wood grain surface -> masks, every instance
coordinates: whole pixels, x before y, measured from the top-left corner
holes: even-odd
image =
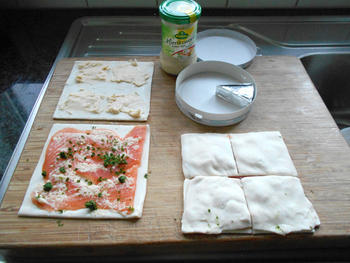
[[[312,240],[340,238],[348,237],[350,232],[350,149],[341,135],[334,121],[313,85],[300,61],[293,57],[257,57],[253,64],[247,69],[255,78],[258,89],[257,99],[247,119],[236,125],[218,128],[202,126],[185,117],[176,106],[174,96],[176,78],[165,73],[160,69],[158,57],[142,57],[139,61],[155,61],[155,69],[153,78],[150,116],[147,122],[151,128],[151,136],[148,186],[143,215],[140,220],[79,220],[47,218],[34,218],[18,217],[17,213],[51,127],[53,123],[70,123],[125,124],[129,122],[81,121],[53,120],[53,114],[60,95],[75,60],[83,59],[63,59],[58,64],[41,105],[30,134],[0,209],[0,248],[31,247],[43,247],[106,246],[113,247],[118,246],[182,244],[195,245],[200,242],[221,243],[228,247],[245,242],[251,244],[263,244],[272,240]],[[181,167],[180,134],[192,132],[208,132],[231,133],[280,130],[287,145],[302,182],[306,195],[313,204],[321,220],[321,227],[313,234],[282,237],[275,235],[237,235],[225,234],[216,236],[194,235],[182,235],[181,230],[181,220],[183,208],[182,192],[184,179]],[[127,60],[127,58],[108,58],[107,60]]]

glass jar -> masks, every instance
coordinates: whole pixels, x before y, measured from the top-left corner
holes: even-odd
[[[160,55],[160,61],[162,69],[168,73],[176,75],[187,66],[196,62],[197,58],[194,47],[195,47],[198,20],[201,14],[201,8],[199,4],[191,0],[166,0],[159,5],[159,10],[161,19],[162,39],[162,47]]]

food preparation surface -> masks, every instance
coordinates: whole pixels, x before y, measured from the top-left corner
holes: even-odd
[[[35,218],[18,217],[17,213],[51,127],[53,123],[69,123],[70,121],[53,120],[52,116],[65,83],[75,60],[82,59],[64,59],[59,62],[38,113],[27,142],[0,209],[0,248],[29,247],[61,247],[101,245],[114,247],[141,244],[153,245],[184,244],[189,248],[194,247],[202,242],[209,244],[217,243],[214,247],[220,250],[220,246],[233,249],[238,244],[255,241],[265,248],[267,243],[276,248],[277,243],[283,246],[284,242],[305,241],[311,247],[321,244],[310,239],[326,240],[332,238],[346,238],[350,232],[350,161],[350,150],[305,71],[299,59],[292,57],[258,57],[248,69],[255,79],[258,89],[257,99],[247,119],[237,125],[226,127],[206,127],[192,121],[182,114],[175,104],[175,77],[166,74],[160,69],[158,57],[139,57],[139,61],[155,61],[155,66],[152,84],[151,107],[149,119],[146,123],[150,125],[151,135],[148,184],[143,216],[138,220],[82,220]],[[270,235],[234,235],[228,234],[216,236],[192,235],[182,235],[181,230],[181,220],[183,208],[183,187],[184,177],[182,173],[181,162],[180,135],[184,133],[216,132],[223,133],[241,133],[255,131],[280,130],[296,167],[307,197],[313,204],[321,220],[321,227],[312,235],[291,235],[286,238]],[[128,122],[76,121],[73,123],[118,124],[136,124]],[[256,249],[255,243],[250,243],[245,249]],[[128,60],[125,57],[121,59],[109,58],[105,60]]]

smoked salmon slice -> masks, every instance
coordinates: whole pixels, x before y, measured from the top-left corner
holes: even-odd
[[[138,170],[142,162],[142,158],[147,132],[147,126],[134,126],[122,139],[114,130],[100,128],[81,130],[74,128],[62,128],[51,137],[45,153],[45,159],[42,168],[42,173],[44,184],[32,191],[31,196],[32,203],[42,210],[62,212],[90,208],[90,210],[101,209],[111,209],[121,213],[129,214],[133,212]]]

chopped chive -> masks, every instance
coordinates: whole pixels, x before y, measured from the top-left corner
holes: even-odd
[[[43,190],[48,192],[49,191],[51,190],[53,186],[51,182],[47,182],[47,183],[43,185]]]
[[[88,200],[85,204],[85,207],[90,209],[90,211],[98,210],[97,209],[97,203],[96,205],[95,201],[91,200],[89,202]]]
[[[123,175],[118,178],[118,179],[120,183],[125,183],[126,179],[126,176]]]
[[[65,159],[67,159],[67,156],[65,152],[60,152],[59,154],[60,158]]]

